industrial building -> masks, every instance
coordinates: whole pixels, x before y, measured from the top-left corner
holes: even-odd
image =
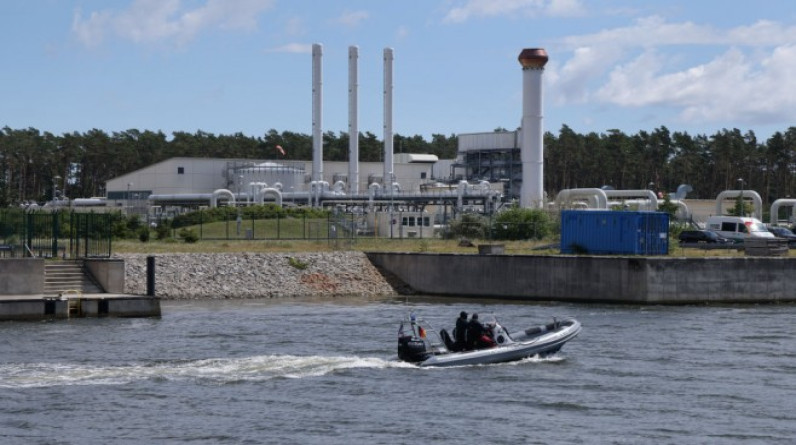
[[[211,204],[212,194],[219,189],[229,190],[237,203],[252,202],[255,198],[253,185],[269,184],[281,190],[284,200],[298,202],[307,201],[312,179],[310,173],[313,161],[291,161],[240,159],[175,157],[109,180],[106,184],[108,206],[121,207],[140,214],[140,207],[145,206],[147,202],[153,205],[207,206]],[[399,182],[405,192],[419,192],[422,185],[433,183],[446,174],[441,172],[436,155],[398,154],[390,182]],[[367,195],[369,185],[383,183],[383,163],[366,162],[359,164],[361,176],[366,179],[353,195]],[[322,181],[339,187],[348,183],[347,162],[326,162]],[[230,195],[225,195],[219,199],[227,201]]]

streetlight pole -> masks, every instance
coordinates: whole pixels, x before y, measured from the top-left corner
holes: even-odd
[[[740,194],[738,202],[738,205],[740,205],[740,208],[738,210],[739,216],[745,216],[744,194],[744,182],[743,178],[738,178],[737,181],[739,182],[740,186]]]
[[[134,183],[130,182],[128,183],[127,184],[127,193],[125,198],[126,200],[127,216],[131,213],[132,204],[130,191],[131,187]]]

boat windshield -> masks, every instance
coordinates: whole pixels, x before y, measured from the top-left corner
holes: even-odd
[[[494,314],[482,314],[484,315],[479,315],[480,320],[482,324],[486,326],[489,325],[493,325],[497,323],[497,319]]]
[[[402,321],[399,330],[399,336],[410,336],[421,339],[428,345],[435,348],[445,345],[438,332],[432,327],[430,323],[423,319],[412,314],[411,314]]]

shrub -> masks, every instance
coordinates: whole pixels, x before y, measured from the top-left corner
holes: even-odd
[[[289,265],[299,270],[303,270],[307,268],[308,267],[308,263],[304,262],[293,257],[289,257],[288,260]]]
[[[475,214],[463,214],[458,218],[449,222],[449,227],[446,237],[450,239],[456,238],[485,239],[487,234],[488,224],[486,218],[481,215]]]
[[[150,239],[150,232],[148,228],[146,227],[142,227],[138,229],[138,237],[141,242],[148,242]]]
[[[155,228],[156,238],[159,240],[164,240],[170,237],[171,228],[168,220],[164,220],[159,223]]]
[[[199,239],[198,234],[192,229],[184,228],[179,231],[178,236],[182,239],[187,243],[196,243]]]
[[[493,225],[493,235],[494,239],[511,240],[538,239],[542,239],[551,233],[551,223],[549,215],[541,209],[524,209],[515,207],[500,213],[495,217]]]

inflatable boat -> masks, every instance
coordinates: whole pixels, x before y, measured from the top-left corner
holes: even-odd
[[[564,344],[576,337],[581,332],[581,324],[574,318],[554,319],[549,323],[531,327],[522,331],[510,333],[493,316],[485,317],[484,325],[486,338],[476,347],[463,347],[454,343],[444,329],[438,333],[433,330],[430,324],[411,314],[400,325],[398,336],[398,356],[400,360],[416,364],[423,367],[432,366],[440,367],[499,363],[519,360],[537,355],[546,356],[558,352]]]

